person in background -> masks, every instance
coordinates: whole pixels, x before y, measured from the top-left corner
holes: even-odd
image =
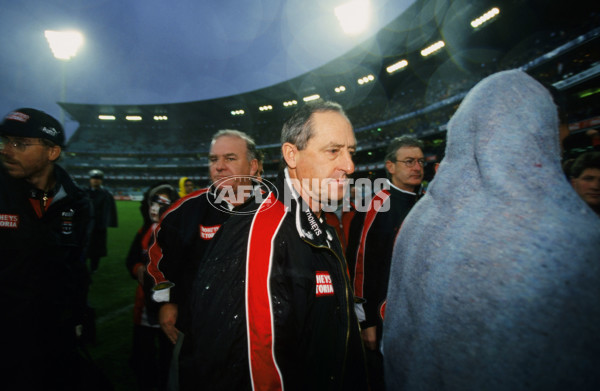
[[[57,120],[44,112],[31,108],[22,108],[7,114],[0,127],[0,305],[2,312],[0,349],[4,358],[0,371],[3,390],[61,390],[73,391],[87,389],[76,351],[85,309],[89,278],[85,263],[85,249],[89,235],[92,210],[90,201],[85,192],[74,183],[66,171],[56,163],[60,157],[65,141],[64,129]]]
[[[90,271],[92,274],[96,272],[99,266],[100,258],[107,256],[107,227],[118,227],[118,221],[116,205],[113,195],[103,186],[104,173],[98,169],[94,169],[89,172],[89,186],[86,190],[89,197],[92,201],[94,209],[94,225],[87,254],[87,258],[90,260]]]
[[[141,203],[140,208],[144,223],[135,236],[126,259],[126,266],[132,278],[138,281],[136,290],[134,306],[134,323],[131,365],[135,373],[139,391],[166,390],[167,384],[169,364],[173,346],[160,328],[158,317],[158,305],[147,299],[149,292],[149,282],[146,277],[146,266],[148,262],[148,250],[154,239],[153,234],[160,217],[172,203],[179,199],[178,192],[171,186],[167,184],[159,184],[147,190]]]
[[[179,181],[179,195],[181,199],[189,194],[191,194],[194,190],[194,185],[192,180],[187,177],[181,177]]]
[[[388,177],[387,186],[375,194],[366,211],[356,215],[352,223],[362,225],[359,237],[351,238],[357,245],[352,246],[347,256],[353,270],[355,295],[363,300],[357,304],[357,312],[361,325],[361,333],[366,350],[370,385],[372,391],[384,390],[383,358],[380,350],[381,346],[382,330],[392,253],[396,237],[404,220],[421,195],[421,186],[424,176],[425,160],[423,150],[423,142],[411,136],[402,136],[393,139],[388,147],[385,159],[385,165]],[[359,232],[354,228],[352,232]]]
[[[587,204],[594,212],[600,216],[600,152],[585,152],[575,159],[572,164],[569,171],[571,184],[577,193]]]
[[[235,195],[240,187],[249,184],[248,177],[256,175],[259,166],[256,146],[253,139],[241,131],[227,129],[219,131],[213,136],[209,153],[209,174],[213,183],[211,187],[198,190],[179,200],[164,214],[155,232],[156,240],[149,250],[149,263],[147,269],[154,292],[151,296],[155,302],[160,303],[159,320],[162,329],[172,343],[176,343],[169,381],[177,389],[179,381],[184,382],[188,374],[192,369],[190,340],[186,336],[189,331],[190,316],[189,303],[193,280],[205,251],[211,240],[224,222],[245,202],[245,198],[233,199],[228,195]]]
[[[325,223],[322,214],[323,205],[338,202],[342,199],[349,175],[354,171],[352,156],[357,148],[353,127],[339,104],[318,100],[303,105],[284,124],[282,132],[282,153],[287,167],[279,173],[276,189],[272,189],[257,206],[252,204],[232,215],[219,230],[201,263],[194,282],[191,300],[194,359],[193,381],[187,384],[185,389],[259,390],[367,390],[366,370],[358,323],[354,310],[354,298],[341,245],[335,231]]]

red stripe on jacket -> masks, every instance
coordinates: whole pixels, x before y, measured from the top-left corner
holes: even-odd
[[[274,330],[269,281],[275,245],[274,240],[286,214],[285,207],[272,192],[263,203],[254,217],[249,234],[246,269],[246,315],[250,373],[253,390],[283,390],[283,383],[281,374],[275,360],[274,349]]]
[[[354,277],[354,284],[355,296],[359,297],[363,297],[364,275],[364,263],[366,238],[373,222],[379,210],[390,196],[391,194],[389,191],[384,189],[376,194],[370,202],[368,211],[366,213],[362,231],[361,233],[359,246],[357,252]]]

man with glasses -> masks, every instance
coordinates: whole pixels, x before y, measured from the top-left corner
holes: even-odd
[[[91,204],[85,193],[56,162],[60,156],[65,139],[63,128],[57,120],[45,113],[34,109],[24,108],[9,113],[0,125],[0,290],[0,306],[3,320],[0,332],[3,336],[0,348],[7,359],[0,370],[4,389],[83,389],[82,379],[74,362],[77,337],[80,333],[89,279],[83,257],[89,231]]]
[[[380,191],[374,195],[366,212],[358,213],[352,221],[351,233],[356,236],[349,239],[347,257],[354,279],[355,296],[364,299],[356,305],[356,311],[361,323],[361,332],[367,356],[371,391],[384,390],[382,356],[380,350],[380,343],[382,335],[382,325],[385,307],[391,258],[395,239],[403,221],[421,194],[421,182],[423,181],[425,161],[423,151],[423,143],[417,139],[406,135],[394,139],[389,145],[385,159],[389,187]]]

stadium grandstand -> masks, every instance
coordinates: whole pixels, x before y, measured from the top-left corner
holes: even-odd
[[[409,133],[425,141],[427,161],[434,163],[441,160],[444,152],[446,124],[469,89],[487,75],[504,69],[521,68],[545,84],[552,85],[564,93],[571,132],[582,132],[600,123],[600,16],[594,2],[577,2],[509,0],[503,1],[475,0],[450,1],[418,0],[400,16],[371,38],[344,55],[313,71],[279,84],[239,95],[200,101],[146,105],[83,104],[58,102],[79,126],[68,142],[63,164],[80,184],[87,184],[87,172],[94,167],[105,171],[105,184],[122,196],[139,194],[152,183],[167,180],[175,185],[181,176],[188,176],[199,185],[208,185],[207,156],[211,135],[220,128],[239,129],[251,134],[265,155],[265,177],[274,179],[280,165],[279,136],[282,125],[295,106],[319,97],[336,101],[344,106],[355,128],[358,143],[356,177],[384,177],[383,155],[390,138]],[[430,178],[434,172],[430,163],[427,174]]]

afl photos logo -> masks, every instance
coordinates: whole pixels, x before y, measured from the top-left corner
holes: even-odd
[[[266,179],[262,179],[254,176],[238,175],[234,175],[215,181],[209,188],[209,192],[215,196],[215,202],[211,205],[220,211],[232,214],[250,215],[255,213],[264,202],[272,202],[269,200],[265,201],[269,193],[274,192],[277,197],[277,191],[274,185]],[[234,206],[238,206],[243,204],[247,202],[249,203],[239,210],[234,210]],[[270,205],[263,205],[264,210],[270,208],[274,203]]]

